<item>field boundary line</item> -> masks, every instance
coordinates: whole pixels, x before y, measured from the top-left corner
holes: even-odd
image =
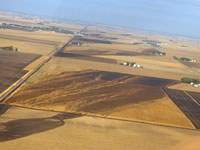
[[[182,110],[174,101],[167,92],[166,90],[173,90],[175,89],[171,89],[167,87],[164,87],[162,88],[167,96],[173,103],[177,108],[177,110],[178,108],[181,113],[182,111],[182,113],[190,123],[193,128],[197,130],[198,130],[192,122],[190,118],[190,117],[187,116]]]
[[[183,91],[196,103],[199,107],[200,105],[200,103],[196,100],[186,91]]]
[[[91,113],[83,112],[65,111],[67,112],[63,111],[59,111],[50,109],[46,109],[42,108],[32,107],[15,104],[7,104],[11,107],[21,108],[33,110],[43,111],[50,112],[65,113],[69,113],[78,115],[82,116],[93,117],[97,118],[113,120],[120,121],[136,123],[144,124],[148,125],[152,125],[156,126],[172,128],[177,129],[182,129],[187,130],[198,131],[199,133],[199,129],[196,129],[194,126],[190,127],[179,126],[168,124],[148,121],[135,119],[131,119],[125,118],[117,117],[106,115],[95,114]]]

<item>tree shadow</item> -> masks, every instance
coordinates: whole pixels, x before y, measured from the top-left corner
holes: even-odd
[[[73,118],[80,117],[80,115],[73,114],[69,113],[60,113],[56,115],[51,117],[46,118],[28,119],[21,119],[17,120],[9,121],[5,123],[0,124],[0,142],[4,142],[6,141],[13,140],[24,137],[34,134],[46,131],[57,128],[64,125],[65,124],[64,120]]]

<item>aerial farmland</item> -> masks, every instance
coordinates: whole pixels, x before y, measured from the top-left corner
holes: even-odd
[[[177,38],[172,36],[129,31],[121,29],[102,26],[87,26],[65,22],[59,23],[38,19],[24,19],[18,16],[13,22],[9,14],[6,19],[0,15],[0,21],[5,22],[4,26],[0,29],[0,91],[4,97],[0,103],[0,147],[11,150],[16,146],[21,150],[28,146],[32,149],[91,149],[130,149],[134,148],[144,150],[150,149],[155,150],[167,150],[195,137],[200,135],[200,88],[194,87],[198,83],[188,84],[182,82],[183,77],[198,82],[200,77],[199,66],[200,56],[198,40],[194,39]],[[181,62],[173,57],[188,57],[198,62]],[[44,22],[45,28],[41,28],[38,24],[38,20],[40,24]],[[44,140],[43,144],[36,144],[39,140]],[[8,50],[11,45],[14,50]],[[141,141],[148,141],[145,145]],[[164,140],[160,140],[161,135]]]

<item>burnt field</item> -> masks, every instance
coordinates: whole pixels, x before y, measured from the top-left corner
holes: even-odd
[[[199,101],[200,95],[199,93],[195,93],[189,92],[189,94],[194,98],[192,99],[186,92],[179,90],[165,89],[165,91],[168,95],[173,101],[184,113],[191,121],[196,128],[199,129],[200,129],[200,105],[194,101]]]
[[[0,92],[1,92],[7,88],[21,77],[27,72],[23,70],[23,68],[38,58],[39,58],[39,55],[32,54],[28,54],[15,52],[9,52],[2,50],[0,50]]]
[[[198,92],[188,92],[190,91],[186,92],[194,99],[199,103],[200,106],[200,93]]]
[[[124,56],[157,56],[153,53],[158,52],[159,52],[158,50],[154,49],[147,49],[141,52],[128,51],[122,50],[103,50],[93,49],[90,49],[86,50],[66,50],[63,52],[67,53],[71,53],[83,55],[93,56],[96,55],[109,55]]]
[[[10,40],[20,41],[23,42],[27,42],[39,44],[50,45],[58,45],[59,43],[59,42],[44,40],[31,38],[16,36],[12,35],[12,36],[4,34],[0,34],[0,38]]]
[[[55,55],[58,57],[72,58],[75,59],[84,60],[94,62],[108,63],[113,64],[117,64],[117,61],[113,59],[103,58],[96,57],[91,55],[76,53],[72,52],[74,53],[68,52],[60,52]]]
[[[99,50],[93,49],[89,49],[87,50],[65,50],[65,52],[70,53],[78,54],[83,55],[87,55],[91,56],[98,55],[110,55],[125,56],[141,56],[141,53],[128,51],[114,50],[116,51],[110,50]]]
[[[166,96],[164,92],[162,91],[162,87],[167,85],[174,81],[168,80],[155,78],[136,76],[118,73],[100,71],[90,70],[86,70],[82,71],[76,71],[63,73],[59,75],[55,76],[49,76],[35,84],[21,90],[12,97],[7,103],[14,103],[22,105],[26,105],[40,107],[64,107],[65,110],[70,111],[75,111],[95,113],[107,113],[112,112],[118,109],[126,107],[133,104],[151,103]]]

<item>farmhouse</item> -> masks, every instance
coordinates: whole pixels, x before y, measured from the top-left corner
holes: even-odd
[[[199,84],[192,82],[190,84],[195,87],[198,88],[200,88],[200,84]]]
[[[165,52],[155,51],[152,53],[157,56],[165,56],[167,54]]]
[[[124,63],[120,63],[120,65],[127,66],[135,68],[142,68],[142,65],[139,64],[134,62],[122,62]]]
[[[189,61],[195,63],[197,62],[197,61],[193,59],[191,60]]]

